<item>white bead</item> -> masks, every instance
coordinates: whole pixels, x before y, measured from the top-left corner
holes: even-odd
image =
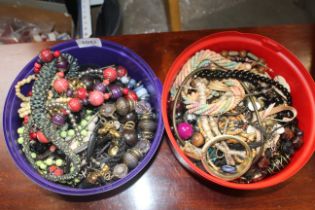
[[[87,127],[87,128],[89,131],[93,131],[95,127],[96,126],[94,122],[91,122]]]
[[[140,98],[145,95],[148,95],[148,93],[146,89],[144,88],[140,88],[140,89],[136,91],[137,96]]]
[[[119,129],[121,125],[119,121],[114,121],[114,125],[117,131]]]
[[[255,133],[256,132],[256,128],[250,125],[247,127],[247,128],[246,132],[249,133]]]
[[[75,150],[79,145],[80,144],[76,141],[72,141],[72,143],[70,145],[70,149]]]
[[[88,136],[87,136],[83,138],[83,142],[88,142],[90,137]]]
[[[274,129],[278,129],[276,131],[276,133],[281,134],[283,134],[285,131],[284,127],[279,124],[276,124]]]
[[[255,109],[252,103],[250,102],[248,102],[247,106],[250,111],[255,111]],[[258,102],[255,102],[257,109],[258,110],[260,110],[261,106]]]
[[[95,123],[98,121],[98,117],[97,116],[93,118],[92,122]]]

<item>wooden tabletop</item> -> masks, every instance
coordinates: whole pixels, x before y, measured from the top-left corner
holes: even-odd
[[[62,196],[48,191],[34,184],[20,172],[14,164],[7,150],[3,136],[3,132],[1,130],[0,153],[0,209],[86,209],[160,209],[244,209],[248,208],[255,209],[315,209],[315,161],[314,156],[310,161],[299,173],[284,183],[277,186],[266,189],[254,191],[241,191],[224,188],[211,183],[205,182],[194,176],[184,169],[175,158],[170,149],[165,137],[154,159],[144,172],[133,181],[117,191],[111,193],[88,197],[76,197]],[[103,38],[115,41],[130,48],[140,55],[154,70],[159,77],[163,81],[170,65],[179,53],[191,43],[204,36],[217,31],[211,30],[199,31],[120,36]],[[308,69],[313,69],[312,74],[314,78],[315,56],[315,25],[288,25],[284,26],[237,29],[238,31],[256,33],[267,36],[279,42],[293,52]],[[43,48],[50,46],[56,43],[40,43],[20,44],[0,46],[0,104],[2,108],[5,96],[10,84],[23,66]]]

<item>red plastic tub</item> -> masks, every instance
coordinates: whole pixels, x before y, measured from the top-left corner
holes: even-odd
[[[164,83],[162,98],[162,113],[165,126],[173,151],[180,162],[191,171],[210,181],[226,187],[247,190],[251,190],[269,187],[281,183],[294,175],[306,164],[311,157],[315,149],[315,85],[312,78],[305,68],[297,58],[283,46],[271,39],[260,35],[254,34],[235,32],[221,32],[203,38],[194,43],[184,50],[176,59],[169,70]],[[223,50],[247,50],[252,52],[258,56],[265,59],[269,67],[273,69],[275,75],[282,75],[290,85],[293,105],[298,111],[299,126],[304,132],[304,144],[295,154],[292,158],[290,163],[282,170],[278,173],[255,183],[247,184],[241,184],[229,182],[213,176],[203,171],[194,164],[181,150],[172,133],[170,126],[169,118],[167,114],[167,102],[172,84],[182,67],[189,58],[202,49],[210,49],[219,52]]]

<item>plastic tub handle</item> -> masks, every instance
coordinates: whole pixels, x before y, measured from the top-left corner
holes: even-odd
[[[102,43],[100,39],[98,38],[82,38],[84,39],[80,39],[76,40],[76,42],[79,48],[91,47],[94,46],[98,47],[102,47]]]

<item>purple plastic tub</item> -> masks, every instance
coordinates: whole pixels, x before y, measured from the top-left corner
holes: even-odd
[[[21,101],[15,95],[15,86],[18,81],[33,73],[33,66],[38,57],[33,58],[23,69],[16,78],[10,88],[7,96],[3,112],[3,126],[6,143],[9,151],[16,164],[27,177],[40,186],[49,190],[60,194],[81,196],[92,195],[107,192],[115,189],[123,185],[132,179],[141,172],[154,156],[160,144],[164,130],[161,114],[161,110],[160,103],[162,86],[160,81],[146,62],[131,50],[118,44],[108,41],[102,41],[98,39],[83,40],[66,42],[51,47],[52,50],[58,50],[69,53],[78,59],[79,64],[96,64],[102,66],[113,64],[121,65],[126,67],[130,76],[137,80],[142,80],[151,95],[151,103],[158,115],[158,125],[157,130],[149,151],[136,168],[129,172],[127,176],[112,183],[104,186],[86,189],[80,189],[64,186],[47,180],[40,176],[34,168],[29,164],[16,141],[18,135],[17,130],[21,125],[21,121],[18,116],[17,110]],[[25,95],[31,87],[25,87],[22,91]],[[81,43],[79,48],[77,42]]]

